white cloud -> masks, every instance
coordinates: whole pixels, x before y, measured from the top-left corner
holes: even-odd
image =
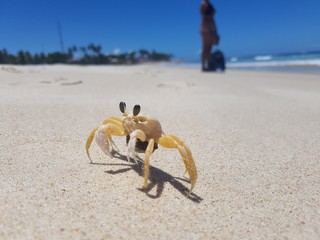
[[[115,48],[117,49],[114,49],[113,53],[114,55],[118,55],[121,54],[121,49],[119,48]]]

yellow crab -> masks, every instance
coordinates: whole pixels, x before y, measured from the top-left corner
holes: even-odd
[[[110,153],[109,148],[111,145],[111,148],[116,147],[112,139],[112,136],[126,136],[127,146],[127,159],[130,163],[130,157],[134,159],[135,163],[137,163],[137,158],[135,152],[145,152],[144,167],[144,178],[143,189],[146,189],[148,185],[149,171],[149,164],[150,156],[154,150],[158,148],[158,145],[168,148],[174,148],[178,150],[181,156],[189,175],[191,184],[190,191],[191,192],[195,186],[197,178],[197,170],[190,150],[176,135],[167,135],[163,132],[160,124],[158,120],[144,116],[139,116],[140,110],[141,109],[139,105],[135,105],[132,113],[126,112],[126,105],[123,101],[119,103],[120,110],[123,114],[123,118],[112,117],[104,121],[102,125],[93,130],[87,140],[86,145],[86,151],[91,163],[92,163],[89,152],[90,145],[95,137],[95,139],[97,144],[106,155],[112,158],[112,154]]]

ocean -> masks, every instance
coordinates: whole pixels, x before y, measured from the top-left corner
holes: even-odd
[[[278,54],[271,54],[250,56],[240,57],[226,57],[226,68],[229,69],[245,70],[268,71],[286,72],[299,73],[303,73],[320,74],[320,52],[308,52],[304,53],[300,53]],[[201,65],[198,60],[197,62],[190,62],[186,64],[185,63],[186,67],[196,67],[200,69]]]
[[[312,73],[316,73],[320,74],[320,52],[308,52],[306,53],[296,53],[282,54],[264,55],[260,55],[244,57],[235,57],[227,58],[226,61],[227,68],[234,69],[260,70],[263,71],[278,71],[291,72]]]

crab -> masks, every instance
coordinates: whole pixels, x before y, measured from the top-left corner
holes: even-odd
[[[160,123],[157,119],[148,117],[143,115],[139,115],[141,109],[140,105],[135,105],[132,113],[126,111],[126,106],[125,102],[120,102],[119,107],[123,115],[121,118],[117,117],[111,117],[103,121],[102,125],[93,129],[86,142],[86,151],[91,164],[92,162],[89,151],[93,139],[95,139],[96,143],[105,154],[111,158],[113,157],[110,151],[110,146],[112,150],[118,149],[112,139],[113,136],[117,136],[126,137],[127,147],[127,161],[130,162],[131,157],[137,165],[138,161],[136,152],[145,153],[144,162],[144,180],[142,189],[146,190],[148,186],[150,156],[158,147],[158,145],[167,148],[177,149],[179,152],[189,176],[191,185],[189,192],[190,194],[195,186],[197,178],[197,169],[191,152],[187,145],[178,137],[174,135],[166,135],[163,131]]]

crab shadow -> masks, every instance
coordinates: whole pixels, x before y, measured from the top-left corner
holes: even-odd
[[[197,195],[193,193],[189,193],[189,189],[183,185],[180,181],[190,183],[190,181],[184,178],[175,177],[157,168],[150,165],[150,169],[149,182],[147,189],[137,188],[144,193],[149,197],[155,199],[160,197],[164,189],[165,183],[168,183],[181,193],[184,196],[193,202],[200,203],[203,199]],[[141,176],[144,177],[143,166],[143,160],[137,156],[138,160],[138,164],[132,163],[128,163],[126,156],[119,153],[113,150],[112,153],[113,157],[121,160],[127,163],[91,163],[95,165],[120,166],[125,167],[118,170],[109,170],[104,172],[114,175],[121,174],[133,170]],[[155,194],[150,193],[155,187],[156,189]]]

